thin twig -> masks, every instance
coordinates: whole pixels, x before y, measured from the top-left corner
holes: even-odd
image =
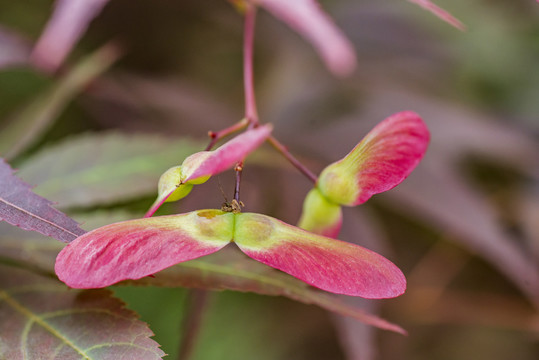
[[[254,35],[255,29],[256,11],[256,7],[248,2],[245,13],[244,34],[243,56],[244,84],[245,108],[245,117],[249,123],[249,129],[257,126],[259,122],[254,89],[253,62]],[[236,176],[235,180],[234,199],[238,205],[241,204],[240,199],[240,194],[241,178],[243,167],[243,159],[235,167]]]
[[[201,324],[203,320],[204,314],[207,308],[209,295],[208,291],[200,289],[191,289],[188,293],[186,314],[182,326],[182,339],[180,340],[180,344],[178,360],[187,360],[192,356],[196,341],[200,332]]]
[[[241,179],[243,168],[243,161],[242,161],[237,164],[235,168],[236,176],[234,194],[234,201],[235,199],[238,204],[240,204],[240,189]]]
[[[295,167],[311,181],[316,184],[318,177],[289,152],[287,148],[274,137],[272,135],[266,140],[279,152]]]
[[[253,64],[253,54],[254,34],[256,15],[256,7],[247,2],[247,8],[245,14],[244,41],[244,80],[245,102],[245,116],[250,122],[249,128],[259,125],[259,121],[256,103],[254,87]],[[268,139],[269,143],[278,151],[295,167],[310,180],[315,184],[317,181],[317,176],[312,172],[288,151],[288,149],[275,138],[271,135]],[[235,185],[239,188],[238,184]]]
[[[247,2],[245,15],[244,34],[244,39],[243,58],[244,62],[243,66],[244,72],[244,82],[245,104],[245,116],[251,122],[250,127],[256,126],[259,122],[255,96],[253,68],[253,58],[254,38],[256,14],[256,6]]]
[[[240,130],[250,124],[250,122],[246,117],[235,124],[231,126],[221,130],[217,132],[209,131],[208,136],[212,139],[204,151],[210,151],[220,139],[231,134]]]

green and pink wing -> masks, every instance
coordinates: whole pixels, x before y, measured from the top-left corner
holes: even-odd
[[[298,223],[298,227],[312,233],[332,238],[337,238],[342,225],[342,209],[340,205],[329,201],[317,188],[313,188],[307,195],[304,201],[301,217]]]
[[[415,112],[405,111],[393,115],[380,123],[366,135],[364,139],[348,154],[341,160],[330,165],[323,170],[318,180],[317,187],[326,198],[338,204],[352,206],[361,204],[368,200],[372,195],[392,189],[406,178],[421,160],[427,148],[430,136],[427,127],[419,116]]]
[[[56,260],[55,271],[61,281],[73,288],[102,288],[126,279],[139,279],[179,263],[213,253],[227,245],[232,239],[234,221],[233,214],[215,210],[200,210],[185,214],[133,220],[108,225],[84,234],[66,246],[59,254]]]
[[[405,292],[406,280],[400,269],[391,262],[377,253],[356,245],[318,235],[313,234],[270,217],[258,214],[243,213],[236,215],[234,241],[245,254],[258,261],[287,273],[311,285],[330,292],[367,298],[389,298],[398,296]]]

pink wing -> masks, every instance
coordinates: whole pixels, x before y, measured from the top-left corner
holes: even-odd
[[[185,160],[182,165],[182,170],[185,175],[184,182],[205,176],[217,174],[234,166],[237,162],[241,161],[251,152],[260,146],[270,135],[273,128],[271,124],[267,124],[247,131],[235,137],[218,148],[214,151],[197,153],[192,155]]]
[[[317,186],[328,199],[339,204],[352,206],[361,204],[368,200],[372,195],[392,189],[406,178],[418,164],[426,151],[430,136],[428,129],[420,117],[415,112],[405,111],[396,114],[384,120],[368,133],[362,141],[348,154],[341,160],[330,165],[323,170],[319,178]]]
[[[330,292],[367,298],[389,298],[399,296],[406,290],[406,280],[401,271],[391,262],[377,253],[356,245],[333,239],[313,234],[264,215],[248,213],[236,215],[236,229],[234,235],[234,240],[241,250],[250,257],[256,260],[287,273],[311,285]]]
[[[126,221],[105,226],[80,236],[61,251],[56,259],[55,270],[59,278],[69,286],[75,288],[99,288],[108,286],[123,280],[138,279],[155,273],[178,263],[197,258],[218,251],[231,241],[233,228],[233,214],[225,213],[219,210],[201,210],[184,214]]]

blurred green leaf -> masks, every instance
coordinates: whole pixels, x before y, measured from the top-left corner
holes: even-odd
[[[109,68],[119,56],[119,50],[113,45],[109,44],[104,46],[82,61],[54,85],[23,107],[9,119],[9,123],[0,133],[0,151],[6,159],[13,158],[25,149],[43,134],[47,130],[69,103],[74,98],[80,93],[97,77]]]
[[[202,145],[192,141],[180,140],[173,140],[158,136],[146,135],[127,135],[116,133],[88,134],[70,139],[58,145],[51,147],[29,159],[21,168],[18,175],[31,184],[38,184],[35,190],[38,194],[57,202],[63,207],[82,206],[91,206],[111,203],[154,193],[157,194],[157,183],[160,175],[171,166],[181,163],[185,157],[201,149]]]
[[[124,301],[128,307],[140,315],[141,320],[147,322],[155,334],[154,340],[159,343],[167,354],[165,358],[178,359],[178,342],[181,336],[181,322],[186,313],[186,299],[187,289],[176,288],[141,287],[119,286],[112,287],[114,295]]]
[[[220,293],[214,293],[203,320],[201,331],[193,352],[192,360],[217,360],[240,359],[274,360],[281,359],[306,360],[341,360],[345,358],[339,348],[338,340],[325,312],[319,308],[307,306],[285,298],[261,296],[228,291]]]
[[[23,164],[17,174],[31,184],[36,184],[35,193],[57,202],[59,207],[84,207],[107,204],[153,194],[157,195],[157,185],[159,177],[169,168],[180,163],[188,156],[204,148],[205,144],[191,140],[166,138],[161,136],[140,134],[128,135],[117,133],[103,133],[99,134],[88,134],[71,139],[40,152]],[[280,155],[273,151],[257,151],[246,160],[250,163],[277,166],[285,165]]]
[[[1,128],[7,127],[8,114],[13,113],[24,105],[30,102],[40,94],[45,92],[53,85],[53,79],[45,76],[28,67],[16,67],[0,71],[0,102]]]
[[[28,359],[59,358],[67,360],[84,358],[99,360],[124,358],[145,360],[161,359],[164,354],[157,343],[150,339],[153,334],[145,323],[140,321],[135,313],[125,308],[122,302],[112,297],[110,291],[104,290],[79,291],[70,289],[56,280],[33,273],[27,270],[0,263],[0,271],[3,275],[0,279],[0,335],[1,342],[0,357],[11,360]]]

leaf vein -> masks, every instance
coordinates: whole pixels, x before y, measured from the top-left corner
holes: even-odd
[[[2,202],[10,207],[12,207],[25,214],[31,217],[35,218],[48,224],[49,225],[67,233],[77,238],[79,235],[76,234],[50,221],[46,219],[20,207],[2,198],[0,198],[0,202]]]
[[[21,304],[15,299],[10,296],[6,291],[0,290],[0,298],[3,298],[4,301],[17,311],[28,318],[30,322],[34,322],[38,324],[53,335],[68,345],[83,357],[84,359],[91,360],[91,359],[83,350],[78,347],[66,337],[61,334],[57,330],[27,308]],[[25,350],[23,350],[25,355]],[[24,328],[28,327],[28,325]],[[22,342],[22,336],[21,339]]]
[[[84,309],[74,309],[58,310],[58,311],[42,313],[41,316],[42,319],[50,319],[67,315],[79,314],[88,313],[101,313],[106,314],[119,319],[127,320],[132,322],[132,319],[127,316],[123,316],[118,314],[116,314],[109,310],[104,309],[92,308],[88,308]]]

